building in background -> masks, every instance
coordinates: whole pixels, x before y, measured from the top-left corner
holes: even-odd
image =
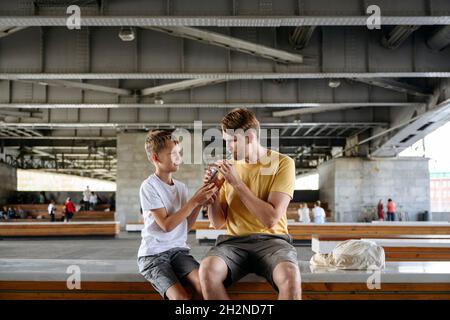
[[[430,187],[431,209],[432,212],[450,212],[450,172],[434,172],[430,174]]]

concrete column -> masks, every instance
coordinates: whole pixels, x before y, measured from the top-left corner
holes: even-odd
[[[128,222],[135,222],[140,220],[140,214],[139,189],[141,184],[150,174],[154,172],[154,167],[148,160],[145,152],[144,145],[146,133],[120,133],[117,137],[117,156],[118,160],[117,171],[116,220],[120,221],[122,230]],[[190,197],[201,185],[205,166],[200,164],[182,164],[178,172],[174,173],[174,178],[179,180],[187,185]]]
[[[334,219],[339,222],[354,222],[361,221],[364,206],[375,208],[380,198],[386,204],[388,198],[392,198],[396,204],[398,212],[402,211],[407,212],[410,220],[417,220],[419,213],[426,210],[430,211],[430,187],[428,159],[420,158],[401,157],[393,159],[338,158],[324,163],[318,167],[320,196],[321,200],[328,203],[330,208],[333,212]]]
[[[0,163],[0,205],[3,205],[7,203],[8,198],[13,192],[17,190],[17,175],[16,168],[10,166],[3,163]]]

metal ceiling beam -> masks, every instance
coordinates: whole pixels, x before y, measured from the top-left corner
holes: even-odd
[[[304,26],[367,26],[367,16],[291,16],[287,15],[285,16],[113,16],[83,16],[81,23],[81,27],[92,26],[102,27],[113,26],[121,27],[124,26],[149,27],[153,26],[172,27],[180,27],[187,26],[198,27],[202,26],[231,27],[276,27],[289,26],[293,27]],[[15,26],[19,27],[42,26],[67,26],[67,16],[2,16],[0,19],[0,27],[4,27]],[[450,25],[450,16],[391,16],[383,15],[380,23],[383,25]]]
[[[84,90],[100,92],[113,94],[120,95],[133,95],[133,90],[119,88],[115,88],[106,86],[73,81],[63,80],[50,80],[46,79],[44,80],[19,80],[22,82],[31,82],[39,85],[60,87],[73,88]]]
[[[22,30],[26,28],[27,27],[3,27],[1,28],[0,29],[0,39],[4,37],[6,37],[12,34]]]
[[[302,109],[307,109],[306,113],[311,113],[309,109],[322,108],[336,108],[377,107],[395,107],[418,106],[422,103],[403,102],[363,102],[341,103],[321,103],[311,102],[289,103],[272,103],[268,102],[264,103],[251,103],[245,102],[243,103],[169,103],[161,105],[150,103],[124,103],[112,104],[72,103],[47,103],[0,103],[0,113],[3,112],[2,109],[116,109],[155,108],[195,108],[207,109],[216,108],[266,108],[291,108],[294,110],[288,110],[276,111],[273,116],[284,116],[298,113]]]
[[[18,111],[4,110],[0,109],[0,115],[13,116],[22,117],[26,117],[28,118],[36,116],[42,116],[42,113],[40,112],[21,111]]]
[[[292,63],[299,64],[303,63],[303,56],[298,54],[294,54],[286,51],[272,48],[233,37],[214,32],[183,26],[181,27],[150,27],[150,29],[165,33],[173,36],[185,38],[220,47],[231,50],[236,51],[268,59],[283,63]]]
[[[432,95],[432,91],[425,88],[423,88],[406,83],[392,79],[382,78],[378,79],[358,78],[354,78],[353,81],[361,82],[366,84],[383,88],[412,95],[426,97]]]
[[[149,128],[183,128],[194,129],[194,123],[131,123],[82,123],[40,123],[0,123],[0,128],[26,127],[31,128],[51,129],[60,128],[64,129],[77,128],[99,128],[122,129],[143,129],[147,130]],[[349,127],[371,126],[376,127],[386,126],[387,122],[308,122],[301,122],[302,126],[306,127],[324,125],[332,127],[338,126]],[[261,128],[275,128],[296,127],[301,123],[296,121],[294,122],[283,122],[261,123]],[[217,128],[219,123],[205,123],[201,123],[203,128]]]
[[[283,117],[295,115],[311,114],[316,113],[327,112],[346,109],[366,107],[419,107],[424,105],[424,103],[396,103],[374,102],[365,102],[361,103],[324,103],[312,104],[308,107],[297,109],[292,109],[272,112],[272,117]]]
[[[427,45],[432,49],[436,51],[440,51],[444,49],[448,46],[450,45],[450,25],[446,25],[448,26],[445,26],[440,29],[430,37],[427,41]]]
[[[408,37],[421,26],[415,25],[397,25],[386,35],[384,35],[381,42],[383,46],[389,49],[395,49],[401,46]]]
[[[225,79],[191,79],[187,80],[163,85],[152,87],[146,88],[139,91],[138,90],[138,94],[144,96],[156,96],[165,93],[176,91],[184,90],[193,88],[198,87],[220,83],[226,81]]]
[[[80,79],[172,79],[176,80],[195,79],[214,79],[237,80],[286,79],[333,79],[338,78],[342,79],[365,78],[450,78],[450,72],[444,71],[442,72],[332,72],[317,73],[305,72],[241,72],[222,73],[218,72],[204,73],[177,73],[171,72],[143,73],[0,73],[0,80],[28,80],[65,79],[69,80]]]

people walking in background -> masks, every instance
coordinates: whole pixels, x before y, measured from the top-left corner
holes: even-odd
[[[84,210],[87,211],[89,210],[90,200],[91,192],[89,188],[89,186],[87,186],[85,190],[83,192],[83,198]]]
[[[392,199],[389,198],[388,200],[387,207],[387,221],[395,221],[395,204]]]
[[[70,197],[68,197],[65,203],[66,210],[65,215],[65,222],[70,222],[70,221],[73,217],[73,215],[75,211],[75,207]]]
[[[307,203],[300,203],[299,210],[298,208],[299,221],[305,223],[309,223],[311,222],[310,215],[310,211],[308,207]]]
[[[91,192],[91,194],[89,198],[89,210],[95,210],[98,200],[97,195],[93,192]]]
[[[313,222],[322,224],[325,223],[325,219],[326,215],[324,209],[320,207],[321,203],[320,201],[316,201],[314,204],[313,213]]]
[[[51,200],[50,204],[48,206],[48,213],[50,217],[51,222],[54,222],[55,220],[55,201],[53,200]]]
[[[384,206],[382,200],[380,199],[378,204],[377,206],[378,220],[383,221],[384,219]]]

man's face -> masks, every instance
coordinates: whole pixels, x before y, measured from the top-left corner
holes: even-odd
[[[171,140],[166,142],[165,148],[158,153],[157,156],[158,161],[157,164],[162,169],[169,172],[173,172],[177,171],[182,162],[181,148],[180,145]]]
[[[223,139],[225,140],[226,144],[227,151],[232,155],[232,159],[238,161],[249,157],[249,140],[243,132],[236,132],[232,134],[227,132],[223,131]]]

